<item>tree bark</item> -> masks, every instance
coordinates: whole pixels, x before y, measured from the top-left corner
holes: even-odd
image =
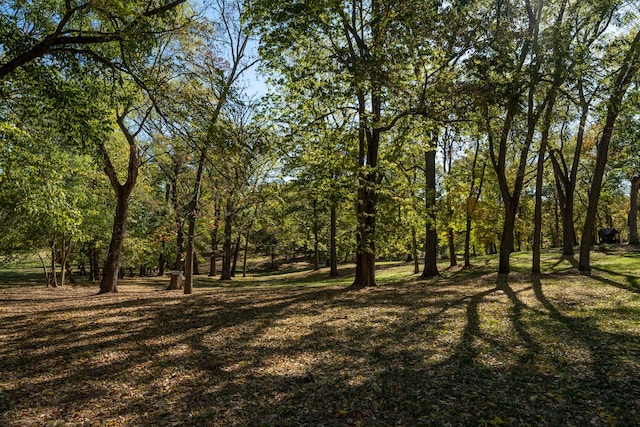
[[[89,276],[89,280],[94,281],[99,280],[100,276],[98,255],[95,241],[92,241],[88,249],[88,254],[90,267]]]
[[[158,276],[160,277],[164,276],[165,272],[166,256],[166,244],[164,238],[163,238],[161,242],[161,249],[158,260]]]
[[[66,259],[68,254],[67,249],[65,233],[63,233],[61,239],[60,262],[60,286],[64,286],[66,278]]]
[[[318,233],[319,229],[317,213],[317,201],[315,198],[313,201],[313,228],[314,242],[313,265],[313,270],[317,272],[320,268],[319,263],[319,240]]]
[[[108,251],[106,262],[103,269],[103,273],[100,285],[100,294],[112,292],[118,292],[117,284],[118,280],[118,273],[120,269],[120,263],[125,234],[125,225],[127,217],[129,204],[128,195],[123,194],[121,191],[117,193],[117,202],[112,229],[112,235]]]
[[[428,279],[439,275],[437,264],[437,242],[436,219],[436,152],[435,148],[425,151],[425,175],[426,209],[427,215],[425,223],[425,229],[426,233],[425,240],[425,251],[424,266],[421,278]]]
[[[457,266],[457,262],[455,248],[454,232],[453,228],[449,227],[447,234],[448,240],[450,267],[452,267]]]
[[[514,232],[516,213],[516,209],[513,203],[505,203],[505,217],[500,241],[499,256],[499,266],[498,273],[504,275],[510,273],[510,255],[514,250]]]
[[[56,247],[55,236],[52,241],[51,250],[51,286],[53,287],[57,287],[58,285],[57,277],[56,258]]]
[[[351,288],[356,289],[377,286],[375,278],[375,236],[377,193],[379,174],[375,169],[377,165],[380,136],[380,129],[367,129],[367,124],[366,102],[363,94],[359,93],[359,150],[358,195],[356,203],[357,235],[357,246],[355,278]],[[379,96],[372,95],[372,110],[375,117],[379,117],[381,109]]]
[[[629,244],[640,244],[640,240],[638,234],[638,193],[640,189],[640,175],[635,175],[631,180],[630,207],[628,216],[629,236]]]
[[[213,229],[211,232],[211,248],[210,263],[209,276],[217,276],[217,261],[218,239],[218,228],[219,224],[220,210],[219,201],[216,201],[216,205],[214,213],[214,222]]]
[[[41,262],[41,263],[45,277],[46,282],[46,286],[47,288],[49,287],[51,283],[50,281],[51,279],[44,259],[40,253],[40,251],[36,250],[36,252]]]
[[[231,280],[231,271],[232,249],[233,204],[231,195],[228,195],[225,211],[224,213],[225,217],[225,228],[223,248],[223,254],[224,252],[222,271],[220,280]]]
[[[412,227],[412,258],[414,269],[413,274],[418,274],[420,273],[418,251],[418,243],[416,226],[414,224]]]
[[[339,275],[337,265],[337,250],[336,246],[337,218],[337,211],[336,207],[334,203],[332,203],[330,209],[330,270],[329,277],[338,277]]]
[[[540,61],[531,55],[538,56],[537,45],[539,29],[539,23],[544,2],[538,2],[535,11],[531,10],[528,14],[528,29],[518,56],[517,72],[512,73],[514,80],[510,82],[510,88],[507,97],[506,114],[501,126],[497,143],[497,151],[488,105],[484,106],[484,116],[489,144],[489,151],[491,162],[496,173],[501,194],[505,208],[505,214],[500,247],[499,274],[505,275],[510,273],[510,255],[513,250],[515,219],[522,191],[529,152],[535,133],[540,114],[543,107],[537,104],[537,89],[542,77],[540,73]],[[522,88],[525,84],[527,88],[526,113],[526,135],[520,146],[520,150],[515,179],[512,187],[508,181],[508,170],[506,162],[513,125],[517,115],[522,111],[520,106],[524,92]],[[528,81],[523,78],[527,75]]]
[[[480,181],[477,190],[476,187],[476,172],[478,156],[480,149],[480,140],[477,138],[471,170],[471,185],[465,208],[465,232],[464,255],[464,268],[471,268],[470,257],[470,245],[472,225],[472,208],[474,208],[480,197],[484,181],[484,176],[486,168],[486,163],[483,163],[483,165],[480,177]]]
[[[237,262],[239,254],[241,239],[242,235],[239,231],[238,234],[236,241],[234,245],[233,254],[233,258],[232,265],[230,271],[230,275],[232,278],[235,277],[235,274],[237,266]]]
[[[247,259],[248,253],[249,235],[250,231],[249,229],[245,235],[245,242],[243,252],[243,277],[246,277],[247,269]]]

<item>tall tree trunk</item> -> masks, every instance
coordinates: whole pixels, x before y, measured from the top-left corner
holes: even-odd
[[[118,292],[117,284],[121,258],[125,234],[125,226],[129,205],[128,200],[128,196],[119,192],[117,196],[116,212],[115,212],[111,239],[100,285],[100,293]]]
[[[576,144],[571,165],[571,169],[569,169],[565,161],[561,150],[552,150],[550,157],[552,161],[562,221],[563,233],[563,256],[573,258],[575,254],[574,246],[578,244],[574,221],[575,189],[577,184],[579,163],[583,145],[586,128],[593,96],[589,100],[585,95],[583,77],[580,73],[578,77],[577,86],[581,111],[576,139]]]
[[[90,265],[89,278],[91,281],[95,281],[99,280],[100,276],[100,272],[98,256],[98,252],[96,246],[96,242],[92,241],[89,246],[88,251],[89,263]]]
[[[200,275],[199,266],[198,251],[194,249],[193,254],[193,275]]]
[[[454,232],[453,228],[449,227],[447,232],[449,252],[450,266],[451,267],[457,266],[457,262],[455,248]]]
[[[251,228],[251,226],[245,235],[245,242],[243,252],[243,277],[246,277],[247,269],[247,259],[248,253],[249,235]]]
[[[67,260],[65,263],[65,271],[69,278],[69,282],[73,285],[76,285],[77,283],[74,276],[73,271]]]
[[[162,238],[161,243],[161,249],[158,260],[158,276],[160,277],[164,276],[165,272],[166,256],[166,243],[164,239],[165,238]]]
[[[414,269],[413,274],[418,274],[420,273],[419,262],[418,251],[418,247],[417,230],[415,225],[413,226],[412,227],[412,258]]]
[[[538,58],[538,39],[540,19],[544,2],[538,2],[535,9],[531,9],[528,14],[528,28],[526,36],[523,41],[519,56],[517,72],[513,73],[514,80],[510,82],[512,88],[508,94],[506,113],[501,125],[497,146],[494,136],[492,121],[492,116],[489,111],[488,104],[484,106],[484,116],[489,144],[490,159],[496,174],[505,209],[505,213],[500,248],[499,274],[505,275],[510,273],[510,255],[513,250],[515,220],[523,187],[529,151],[534,137],[537,125],[541,112],[544,108],[544,102],[538,103],[537,89],[541,80],[540,65]],[[512,129],[515,119],[521,112],[522,97],[525,92],[521,88],[527,84],[526,112],[524,116],[526,120],[526,135],[519,148],[519,159],[515,165],[507,168],[506,161],[512,135]],[[508,169],[516,169],[515,179],[513,185],[508,184]],[[528,79],[528,84],[524,78],[525,74]]]
[[[505,217],[500,241],[499,256],[499,266],[498,273],[504,275],[509,274],[510,270],[510,255],[514,250],[514,233],[516,213],[516,208],[513,202],[505,203]]]
[[[556,191],[559,203],[562,226],[562,240],[563,256],[568,257],[573,257],[575,253],[574,246],[576,243],[576,235],[574,223],[574,209],[575,181],[572,179],[573,175],[573,170],[568,174],[564,172],[557,157],[558,155],[562,160],[562,154],[554,149],[550,154],[554,171],[556,186]],[[578,158],[580,153],[576,147],[574,158]],[[582,138],[578,137],[576,145],[581,146]]]
[[[542,197],[544,173],[544,164],[555,105],[557,91],[562,83],[562,75],[565,68],[564,63],[564,56],[561,51],[560,43],[562,39],[560,35],[560,26],[564,18],[564,14],[567,1],[565,0],[562,4],[553,30],[554,36],[553,54],[554,58],[553,82],[549,90],[547,104],[543,120],[543,127],[538,155],[536,181],[534,223],[534,231],[532,261],[532,274],[541,274],[542,227]]]
[[[554,223],[555,227],[554,228],[553,239],[552,244],[555,249],[559,246],[560,226],[560,216],[558,210],[559,210],[559,206],[557,194],[554,194]]]
[[[480,176],[480,181],[476,190],[476,176],[477,162],[480,149],[480,140],[477,138],[471,170],[471,185],[465,208],[465,227],[464,260],[464,268],[471,268],[470,257],[470,245],[472,225],[472,209],[474,209],[481,195],[486,168],[486,162],[483,164]]]
[[[338,277],[339,275],[337,265],[336,233],[337,229],[337,210],[335,204],[336,203],[332,203],[330,209],[330,270],[329,277]]]
[[[351,288],[356,289],[377,286],[375,278],[375,257],[376,251],[375,242],[376,208],[378,195],[377,190],[379,175],[376,171],[380,138],[380,131],[376,128],[368,130],[367,125],[366,101],[363,94],[359,92],[359,150],[358,195],[356,203],[357,233],[357,246],[355,278]],[[374,117],[379,117],[381,109],[380,100],[377,95],[372,95],[372,109]]]
[[[185,261],[185,275],[183,287],[184,294],[191,294],[193,291],[193,285],[195,245],[195,230],[199,209],[199,203],[201,192],[201,185],[206,157],[206,150],[202,147],[200,154],[199,160],[198,160],[193,193],[189,204],[188,225],[187,239]]]
[[[65,233],[62,233],[61,241],[60,260],[60,286],[64,286],[66,278],[66,267],[65,269],[66,263],[67,249]]]
[[[627,90],[634,78],[640,66],[640,30],[635,36],[625,56],[622,66],[618,71],[612,93],[607,103],[607,114],[604,128],[597,146],[596,165],[589,194],[589,201],[583,229],[580,250],[579,271],[589,274],[591,270],[590,263],[590,253],[593,242],[594,228],[598,205],[604,173],[607,164],[609,144],[613,134],[614,126],[620,111],[621,105]]]
[[[629,236],[629,244],[640,244],[640,240],[638,234],[638,192],[640,189],[640,175],[637,175],[632,178],[631,182],[630,203],[630,207],[628,216]]]
[[[319,262],[319,240],[318,235],[319,229],[317,213],[317,201],[315,198],[313,201],[313,225],[314,243],[313,266],[313,270],[316,271],[320,269]]]
[[[52,240],[51,251],[51,273],[52,275],[51,280],[52,278],[51,283],[52,287],[57,287],[58,285],[57,277],[56,258],[56,244],[55,239],[56,241],[55,235]]]
[[[35,250],[40,260],[43,270],[45,276],[46,284],[47,289],[51,284],[51,279],[49,273],[47,269],[46,263],[39,250]]]
[[[213,229],[211,232],[211,248],[210,263],[209,276],[217,276],[217,261],[218,239],[218,231],[220,212],[219,200],[216,200],[216,204],[214,214],[214,220]]]
[[[431,278],[440,275],[437,266],[437,242],[436,219],[436,151],[434,147],[433,149],[425,151],[425,175],[426,209],[427,215],[425,223],[425,229],[426,233],[425,240],[425,249],[424,268],[421,277],[423,279]]]
[[[182,272],[184,269],[185,254],[184,247],[184,225],[181,210],[178,199],[178,189],[177,180],[180,173],[181,165],[179,161],[174,159],[173,169],[171,176],[171,203],[173,208],[174,222],[176,237],[176,257],[173,264],[173,270]]]
[[[177,214],[176,216],[176,258],[173,266],[173,270],[178,271],[183,271],[184,269],[185,252],[184,249],[184,233],[182,220]]]
[[[233,204],[231,195],[228,195],[225,211],[224,213],[225,217],[225,228],[223,248],[223,254],[224,252],[222,271],[220,280],[231,280],[231,271],[232,249],[232,233],[233,211]]]
[[[471,217],[467,211],[466,215],[465,226],[465,231],[464,254],[464,268],[471,268],[470,257],[470,239],[472,227]]]
[[[237,266],[237,262],[239,254],[241,239],[242,235],[239,231],[238,234],[236,241],[234,245],[233,254],[233,259],[231,268],[230,273],[231,277],[235,277],[235,274]]]
[[[117,284],[125,233],[125,226],[128,212],[130,196],[136,184],[141,163],[140,154],[135,139],[137,134],[131,134],[123,122],[126,114],[117,116],[117,122],[129,145],[129,159],[127,173],[127,178],[124,184],[119,183],[117,173],[103,144],[99,144],[99,150],[103,158],[105,172],[116,194],[116,208],[111,239],[100,285],[99,294],[118,292]]]

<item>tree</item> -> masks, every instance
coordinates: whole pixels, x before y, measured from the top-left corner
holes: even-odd
[[[632,37],[622,51],[622,56],[620,66],[610,90],[610,94],[606,102],[606,114],[602,134],[598,142],[596,164],[589,194],[587,211],[583,228],[580,249],[580,257],[578,269],[584,273],[589,274],[591,269],[590,264],[590,253],[593,240],[594,225],[603,178],[607,162],[610,141],[613,135],[614,127],[622,106],[627,90],[635,77],[640,67],[640,30],[635,35],[631,34]]]
[[[114,216],[111,239],[100,285],[100,294],[114,292],[118,292],[117,283],[125,235],[125,228],[131,195],[137,181],[140,167],[142,163],[137,137],[142,132],[144,123],[152,109],[148,107],[146,112],[142,113],[137,129],[133,131],[129,129],[129,125],[125,123],[127,116],[133,112],[132,108],[128,106],[120,113],[116,113],[116,122],[125,139],[128,146],[128,162],[125,181],[121,183],[116,168],[104,142],[99,142],[98,149],[104,163],[104,170],[115,193],[116,199],[116,208]]]
[[[445,48],[433,49],[442,42],[441,34],[449,31],[440,19],[449,11],[458,7],[441,6],[439,2],[424,1],[418,6],[400,2],[381,2],[377,0],[333,2],[316,1],[302,3],[287,1],[271,2],[256,0],[252,5],[253,22],[262,37],[263,56],[271,69],[278,73],[278,80],[284,84],[305,81],[317,88],[316,94],[337,100],[335,109],[356,111],[352,128],[356,135],[355,165],[357,178],[355,191],[356,197],[357,238],[356,271],[353,288],[375,286],[375,262],[376,254],[375,235],[378,200],[385,173],[382,167],[385,157],[386,143],[393,138],[388,136],[402,119],[411,115],[430,116],[430,103],[425,102],[433,79],[454,57],[460,57],[461,53],[452,48],[456,44],[446,39]],[[434,56],[440,61],[435,65],[426,59]],[[451,29],[450,34],[456,34],[456,29]],[[457,42],[456,36],[450,37]]]
[[[638,192],[640,189],[640,166],[637,160],[637,153],[640,148],[640,126],[637,119],[639,113],[638,109],[640,92],[636,88],[628,94],[628,99],[625,103],[626,107],[622,112],[617,125],[617,131],[612,140],[611,155],[611,169],[619,171],[630,182],[629,209],[627,217],[627,224],[629,228],[629,244],[634,245],[640,243],[640,239],[638,235]]]
[[[546,101],[539,96],[541,79],[538,40],[541,28],[544,2],[540,1],[534,4],[527,0],[523,9],[507,3],[497,3],[491,18],[493,22],[487,35],[490,45],[478,50],[469,62],[480,81],[479,102],[484,113],[485,127],[489,143],[490,159],[497,177],[504,206],[504,220],[500,243],[499,274],[508,274],[510,270],[510,255],[514,248],[514,231],[519,204],[523,189],[529,153],[540,117]],[[514,163],[508,166],[507,161],[511,154],[511,149],[515,149]],[[509,172],[515,169],[515,176],[510,184]],[[517,144],[509,142],[515,134],[519,140]],[[498,122],[494,118],[498,113],[503,115]],[[519,36],[518,40],[513,40],[514,34]]]
[[[560,1],[559,10],[555,15],[555,21],[551,27],[551,60],[546,72],[550,77],[551,83],[545,92],[546,104],[542,124],[541,137],[537,155],[537,165],[535,197],[534,230],[532,264],[532,274],[541,274],[542,225],[542,198],[544,174],[544,165],[557,95],[566,78],[566,64],[565,53],[568,47],[562,44],[567,32],[563,31],[566,9],[568,0]]]
[[[208,122],[204,135],[198,142],[195,179],[187,216],[188,223],[185,264],[184,294],[192,294],[193,284],[193,264],[195,244],[195,231],[202,186],[202,179],[209,147],[220,141],[220,125],[219,120],[224,108],[232,96],[238,81],[242,74],[256,64],[257,60],[249,55],[248,48],[250,36],[244,27],[243,12],[244,5],[238,0],[218,0],[213,14],[220,20],[218,30],[222,37],[218,39],[219,47],[228,55],[226,67],[222,67],[222,61],[214,56],[213,52],[205,53],[204,58],[206,62],[201,62],[195,65],[201,71],[200,75],[208,85],[209,90],[213,92],[214,97],[205,116]]]
[[[172,18],[178,15],[173,12],[187,0],[147,1],[139,0],[106,6],[98,2],[66,1],[57,0],[46,2],[8,0],[0,8],[0,81],[5,80],[8,75],[17,69],[25,66],[36,60],[51,59],[50,63],[54,63],[58,60],[64,61],[70,56],[101,62],[110,62],[109,58],[118,58],[127,55],[122,52],[108,52],[111,48],[121,49],[131,43],[142,45],[177,24]]]
[[[107,127],[102,117],[105,112],[101,105],[92,103],[99,93],[99,87],[87,77],[68,78],[61,70],[46,68],[36,80],[25,74],[21,84],[7,84],[0,106],[0,183],[2,234],[0,245],[7,253],[40,253],[46,247],[51,255],[51,271],[47,271],[43,258],[43,268],[51,284],[64,284],[66,274],[72,277],[69,265],[74,249],[78,248],[100,228],[103,213],[100,192],[86,191],[98,181],[90,161],[89,150],[90,141],[102,139]],[[60,282],[57,281],[56,264],[61,266]]]
[[[563,94],[567,98],[564,103],[565,113],[557,113],[557,118],[563,120],[561,133],[558,144],[549,150],[552,163],[562,223],[563,237],[563,256],[574,257],[574,246],[578,243],[574,225],[575,217],[575,198],[579,176],[580,158],[584,147],[588,121],[594,106],[599,100],[601,88],[601,75],[608,72],[597,54],[606,44],[605,37],[618,10],[617,2],[604,2],[593,5],[580,2],[571,2],[568,9],[572,15],[565,21],[573,23],[567,34],[562,36],[570,45],[562,52],[569,62],[567,69],[575,82],[568,91],[563,89]],[[568,130],[574,127],[575,115],[579,117],[572,147],[568,143],[571,139],[561,134],[572,134]],[[572,159],[567,159],[566,151],[572,152]]]

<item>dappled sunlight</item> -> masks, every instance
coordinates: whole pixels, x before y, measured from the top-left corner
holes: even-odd
[[[344,425],[361,420],[364,424],[383,425],[402,419],[408,424],[477,424],[489,414],[512,423],[522,418],[534,423],[564,422],[604,424],[612,417],[621,420],[639,420],[638,400],[640,385],[636,374],[640,366],[640,299],[626,288],[577,275],[546,275],[534,280],[522,272],[498,281],[496,274],[462,271],[446,273],[435,281],[394,284],[350,293],[339,287],[306,287],[290,289],[202,289],[188,298],[178,292],[148,290],[142,284],[130,285],[119,294],[96,297],[86,288],[49,290],[33,288],[1,293],[4,299],[14,299],[0,313],[0,404],[4,426],[54,423],[81,424],[98,419],[101,423],[118,425],[199,424],[214,425],[307,424]],[[473,274],[461,282],[456,274]]]

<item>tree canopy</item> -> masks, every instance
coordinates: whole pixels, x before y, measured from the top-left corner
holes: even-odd
[[[118,277],[130,272],[165,274],[167,268],[185,271],[185,293],[190,293],[200,264],[209,259],[209,274],[219,274],[215,264],[222,258],[221,279],[232,279],[240,255],[267,256],[274,269],[278,260],[304,257],[318,270],[325,260],[335,276],[338,262],[356,262],[353,288],[374,286],[377,259],[412,259],[416,275],[424,257],[423,279],[437,275],[436,258],[448,256],[452,267],[463,253],[465,268],[473,264],[473,254],[500,252],[499,274],[508,274],[513,251],[532,250],[532,273],[541,274],[541,248],[561,245],[563,255],[572,257],[580,244],[579,270],[590,272],[589,256],[600,228],[619,228],[624,240],[637,244],[638,141],[638,89],[640,61],[639,3],[610,0],[452,1],[309,0],[218,0],[203,7],[185,0],[115,2],[54,0],[45,2],[9,1],[0,6],[0,252],[6,257],[38,252],[49,283],[57,285],[74,266],[88,265],[102,292],[116,292]],[[267,94],[252,100],[247,71],[257,68],[267,79]]]

